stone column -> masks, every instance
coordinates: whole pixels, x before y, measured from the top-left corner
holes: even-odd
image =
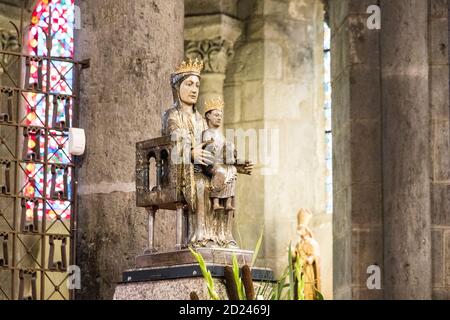
[[[395,1],[383,0],[381,4],[382,17],[381,50],[383,129],[383,199],[385,294],[385,299],[431,299],[431,242],[430,199],[430,99],[428,77],[429,70],[428,61],[428,2],[419,0],[401,0]]]
[[[331,43],[332,87],[333,173],[333,198],[334,203],[333,214],[333,287],[335,299],[379,299],[383,297],[383,290],[367,289],[367,268],[372,265],[380,266],[379,280],[383,281],[383,247],[382,198],[381,116],[379,50],[379,40],[380,30],[371,30],[366,27],[367,18],[366,9],[373,1],[351,0],[347,1],[331,0],[329,4],[332,39]]]
[[[201,88],[198,103],[199,109],[203,111],[204,102],[211,98],[223,97],[223,91],[225,76],[227,65],[234,55],[234,44],[242,32],[242,23],[238,20],[228,15],[224,12],[213,14],[189,15],[195,8],[190,0],[186,2],[186,13],[184,34],[185,44],[185,55],[193,59],[198,58],[204,61],[205,66],[202,75]],[[213,3],[208,3],[208,6],[213,6]]]
[[[183,34],[184,0],[135,0],[131,1],[113,0],[78,0],[77,5],[81,8],[82,25],[76,37],[76,60],[90,59],[90,68],[83,71],[81,86],[80,126],[86,130],[87,148],[79,173],[78,252],[77,264],[81,267],[82,279],[82,290],[78,297],[88,299],[112,299],[115,285],[124,270],[134,266],[134,257],[145,249],[147,241],[145,210],[136,208],[135,201],[135,142],[160,136],[160,114],[172,105],[172,97],[168,77],[183,57]],[[174,218],[157,215],[157,236],[163,229],[165,238],[156,245],[169,247],[175,245]]]
[[[432,124],[431,137],[431,155],[432,159],[430,176],[432,177],[431,186],[431,211],[432,237],[433,299],[450,300],[450,216],[449,212],[450,204],[450,147],[449,82],[449,58],[448,54],[449,24],[448,18],[449,2],[445,1],[431,1],[428,25],[429,31],[430,91],[431,119]]]

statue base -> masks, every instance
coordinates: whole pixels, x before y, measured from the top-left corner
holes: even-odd
[[[162,267],[182,265],[192,264],[196,264],[197,261],[188,248],[180,250],[158,253],[150,253],[137,256],[135,260],[136,264],[136,268]],[[195,250],[201,254],[206,263],[218,265],[232,265],[233,254],[235,255],[240,266],[246,264],[250,265],[253,255],[253,251],[237,249],[209,248],[200,247]]]
[[[122,281],[116,287],[113,299],[116,300],[190,300],[190,292],[196,292],[201,301],[209,299],[208,291],[199,266],[196,264],[189,265],[184,265],[165,267],[144,268],[128,270],[124,272]],[[207,267],[213,278],[215,287],[217,292],[222,299],[227,299],[226,289],[223,282],[225,265],[207,264]],[[258,268],[252,268],[252,277],[256,291],[259,285],[274,281],[273,277],[273,273],[270,269]]]

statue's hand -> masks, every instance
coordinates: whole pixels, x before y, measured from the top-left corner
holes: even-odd
[[[252,162],[247,160],[244,164],[237,164],[236,167],[238,173],[244,174],[251,175],[254,165]]]
[[[191,149],[191,159],[194,164],[208,165],[212,165],[214,162],[214,158],[211,152],[204,150],[205,146],[211,143],[211,141],[207,141],[202,143]]]

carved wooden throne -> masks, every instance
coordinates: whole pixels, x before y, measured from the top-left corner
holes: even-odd
[[[136,268],[154,268],[181,265],[196,265],[196,261],[188,248],[189,224],[191,223],[188,218],[189,209],[182,192],[182,186],[191,182],[183,179],[182,170],[190,170],[191,163],[179,164],[173,161],[171,155],[175,150],[175,142],[171,142],[170,135],[136,143],[136,196],[137,206],[146,208],[148,215],[148,247],[143,254],[136,257]],[[154,232],[155,218],[159,209],[176,211],[176,241],[175,250],[169,250],[165,252],[156,252]],[[252,260],[253,251],[237,249],[229,249],[217,247],[197,247],[197,252],[201,253],[206,262],[221,265],[231,264],[235,255],[239,263],[243,264]]]
[[[181,172],[184,166],[189,166],[192,164],[175,164],[171,159],[171,153],[175,146],[169,135],[136,143],[136,203],[138,207],[145,207],[148,213],[148,247],[144,253],[153,253],[157,251],[154,245],[154,232],[155,216],[159,209],[170,210],[176,211],[176,249],[179,250],[186,247],[188,242],[188,215],[187,208],[181,188],[183,182]]]

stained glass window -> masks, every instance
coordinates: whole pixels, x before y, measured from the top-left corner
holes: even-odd
[[[331,91],[331,62],[330,55],[331,35],[331,31],[326,22],[324,24],[324,83],[325,101],[324,105],[325,119],[326,123],[325,125],[326,159],[326,196],[327,194],[326,212],[331,214],[333,211],[333,192],[332,169],[332,138],[331,115],[332,110]]]
[[[30,161],[22,164],[26,177],[26,183],[23,188],[24,196],[32,198],[46,198],[46,216],[52,220],[58,217],[69,220],[71,211],[70,201],[72,193],[71,186],[72,169],[63,167],[71,162],[71,157],[68,151],[68,129],[71,125],[72,117],[72,99],[66,98],[72,95],[73,81],[73,64],[64,58],[73,58],[74,48],[74,0],[41,0],[37,4],[32,14],[31,23],[28,35],[28,54],[37,58],[27,60],[30,74],[28,86],[36,91],[42,91],[42,94],[29,92],[25,95],[26,101],[26,114],[22,125],[35,128],[39,134],[30,134],[28,140],[28,151],[45,155],[45,159],[38,159],[41,161]],[[27,217],[32,219],[34,203],[27,203]],[[40,135],[38,130],[51,127],[47,136]],[[39,202],[38,216],[42,218],[43,205]],[[64,197],[54,198],[54,194],[61,194],[66,193]],[[41,57],[50,57],[62,59],[45,60]],[[47,190],[43,190],[45,178],[47,182]],[[51,35],[51,44],[46,40]],[[40,148],[35,148],[38,143]],[[44,92],[51,94],[46,96]],[[45,106],[51,105],[51,109]],[[42,165],[47,162],[47,166]]]
[[[46,36],[51,28],[52,40],[51,56],[56,57],[73,57],[74,43],[73,35],[74,21],[74,0],[41,0],[37,5],[32,15],[31,28],[29,35],[29,45],[30,51],[36,55],[47,56],[47,51]],[[51,8],[52,19],[49,21],[50,9]]]

